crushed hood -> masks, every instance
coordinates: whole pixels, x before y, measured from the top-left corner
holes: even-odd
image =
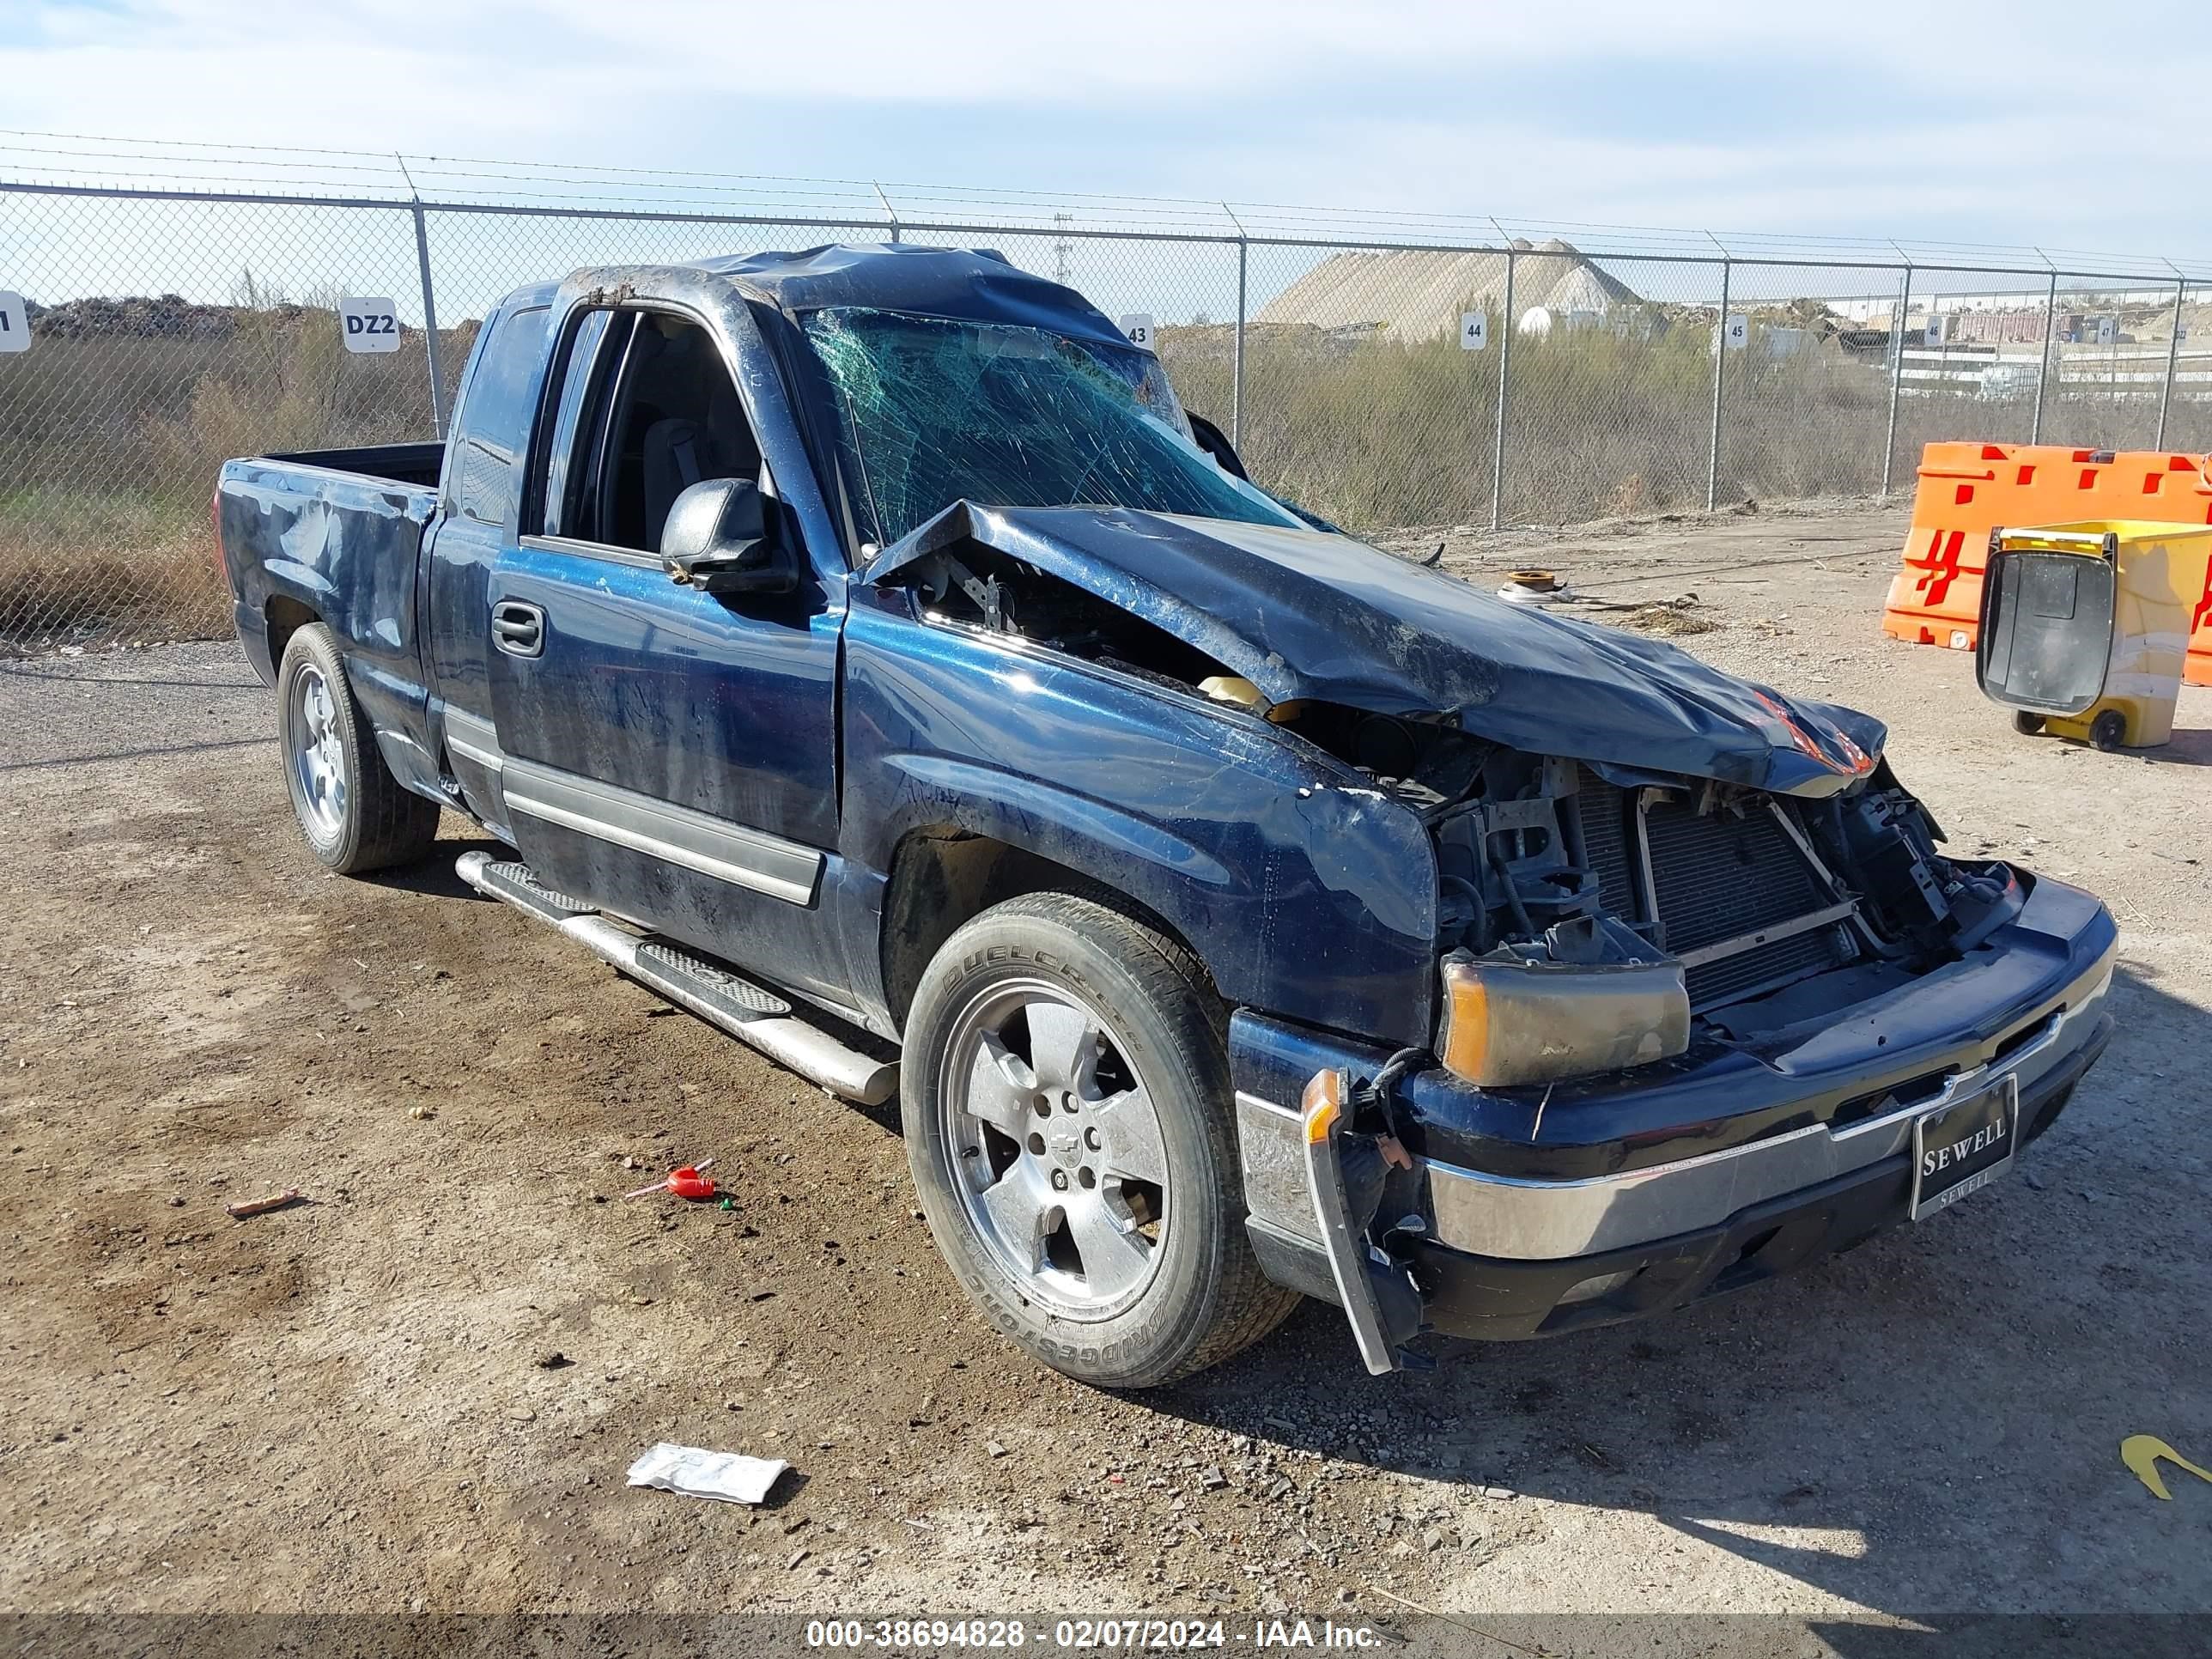
[[[1807,797],[1831,794],[1872,770],[1887,736],[1880,721],[1838,706],[1798,700],[1726,674],[1665,643],[1498,599],[1463,581],[1338,534],[1109,508],[988,508],[959,501],[878,555],[861,579],[882,586],[927,556],[972,541],[1028,563],[1158,626],[1248,679],[1273,703],[1311,698],[1395,715],[1450,714],[1469,733],[1520,750],[1589,762],[1626,780],[1671,773]]]

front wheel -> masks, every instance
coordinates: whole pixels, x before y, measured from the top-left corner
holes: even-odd
[[[2114,752],[2123,747],[2126,732],[2126,723],[2124,714],[2118,709],[2109,709],[2098,715],[2090,726],[2088,735],[2092,747],[2102,752]]]
[[[1188,955],[1159,933],[1103,905],[1064,894],[1035,894],[994,907],[956,932],[926,970],[908,1018],[901,1082],[904,1138],[923,1209],[940,1251],[989,1322],[1055,1370],[1103,1388],[1145,1388],[1169,1382],[1217,1363],[1272,1330],[1297,1299],[1263,1278],[1247,1237],[1227,1061],[1212,994]]]
[[[422,855],[436,836],[439,805],[405,789],[386,767],[368,720],[351,691],[334,635],[319,623],[299,628],[286,643],[277,678],[279,738],[290,797],[303,834],[318,861],[340,874],[361,873],[410,861]]]

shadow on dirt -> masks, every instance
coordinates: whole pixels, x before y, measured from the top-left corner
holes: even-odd
[[[430,897],[454,899],[471,902],[498,903],[469,886],[456,872],[458,860],[470,853],[479,852],[499,862],[514,859],[518,854],[505,843],[479,832],[456,836],[441,836],[427,858],[414,865],[374,872],[360,878],[369,884]],[[446,821],[448,825],[462,820],[449,817]]]

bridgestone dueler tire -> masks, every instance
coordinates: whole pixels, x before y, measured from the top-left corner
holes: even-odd
[[[298,628],[286,645],[276,679],[279,739],[287,786],[303,836],[318,861],[339,874],[359,874],[412,862],[422,857],[435,837],[441,810],[437,803],[405,789],[386,766],[368,720],[350,690],[335,636],[326,626],[318,623]],[[298,726],[297,682],[309,668],[320,676],[330,693],[333,727],[337,738],[347,782],[347,797],[341,821],[328,835],[316,823],[303,795],[295,759],[303,735]]]
[[[1101,1389],[1133,1389],[1162,1386],[1216,1364],[1272,1331],[1299,1298],[1264,1278],[1248,1240],[1221,1006],[1195,962],[1173,941],[1135,920],[1086,899],[1057,892],[1017,897],[985,912],[956,932],[925,970],[908,1017],[902,1065],[902,1114],[906,1146],[922,1208],[941,1254],[989,1322],[1049,1366]],[[959,1179],[936,1093],[944,1052],[958,1012],[996,979],[1042,980],[1070,989],[1105,1016],[1151,1088],[1168,1161],[1167,1224],[1158,1269],[1137,1302],[1106,1320],[1081,1321],[1046,1310],[979,1240],[953,1182]]]

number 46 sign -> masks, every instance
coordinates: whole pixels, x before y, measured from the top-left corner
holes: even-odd
[[[21,294],[10,291],[0,291],[0,353],[19,353],[29,349],[31,340],[25,303]]]

